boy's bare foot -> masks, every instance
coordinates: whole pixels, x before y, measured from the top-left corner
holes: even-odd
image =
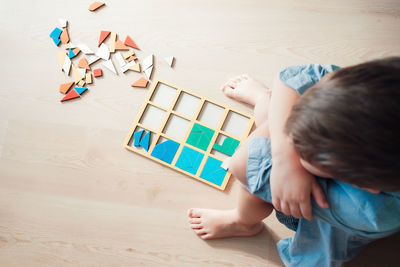
[[[238,222],[237,210],[223,210],[201,209],[193,208],[188,210],[189,222],[191,227],[199,237],[205,240],[210,239],[237,236],[250,236],[258,234],[264,228],[264,224],[260,222],[254,225],[248,225]]]
[[[221,89],[225,95],[231,98],[236,100],[250,105],[255,106],[257,100],[265,96],[265,94],[269,94],[270,90],[266,86],[259,82],[255,80],[247,74],[243,74],[232,79],[223,85]]]

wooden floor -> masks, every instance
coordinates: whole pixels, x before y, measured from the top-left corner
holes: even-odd
[[[76,44],[83,42],[95,50],[100,30],[108,30],[118,33],[123,39],[128,33],[143,50],[136,54],[141,59],[154,52],[156,61],[154,76],[247,112],[249,108],[225,98],[219,90],[220,84],[235,74],[248,73],[269,85],[277,72],[287,65],[305,63],[333,63],[344,66],[371,59],[400,54],[400,1],[348,1],[265,1],[261,0],[231,1],[180,1],[174,0],[112,1],[96,13],[90,13],[87,8],[90,1],[6,1],[0,5],[0,78],[0,266],[283,266],[274,243],[293,234],[272,217],[266,219],[266,230],[254,238],[233,238],[204,242],[190,230],[187,223],[186,210],[191,207],[233,208],[236,204],[239,185],[231,180],[226,191],[222,192],[126,150],[121,145],[147,93],[147,89],[134,89],[129,85],[141,75],[133,72],[117,76],[106,70],[80,100],[61,104],[58,85],[71,80],[58,69],[57,50],[48,35],[58,24],[58,18],[68,18],[71,41]],[[397,256],[392,252],[400,250],[398,236],[373,244],[348,266],[387,266]],[[170,55],[176,56],[175,69],[170,69],[161,59]]]

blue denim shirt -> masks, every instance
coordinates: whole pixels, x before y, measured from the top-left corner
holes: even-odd
[[[329,203],[329,209],[322,209],[312,199],[312,206],[314,219],[310,221],[304,218],[300,218],[297,230],[294,236],[277,242],[277,247],[282,260],[286,266],[340,266],[343,262],[351,259],[367,244],[372,241],[400,231],[400,193],[381,192],[380,194],[373,194],[337,180],[316,177]],[[272,163],[269,138],[254,138],[249,145],[249,156],[247,170],[248,190],[268,202],[272,203],[269,180]],[[333,65],[322,66],[317,64],[288,67],[280,73],[280,79],[286,84],[295,90],[301,95],[310,87],[317,82],[326,74],[340,68]]]

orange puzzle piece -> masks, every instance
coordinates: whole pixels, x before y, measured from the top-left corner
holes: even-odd
[[[96,2],[98,1],[92,3],[92,5],[91,3],[89,7],[89,11],[93,11],[92,12],[105,5],[105,3],[103,2]]]
[[[102,76],[102,69],[98,68],[99,69],[94,69],[93,72],[94,77],[98,77]]]
[[[60,39],[63,44],[67,44],[69,41],[69,37],[67,28],[64,28],[60,36]]]
[[[60,87],[59,91],[64,94],[66,94],[71,87],[74,83],[75,82],[68,82],[70,83],[65,83],[60,85]]]
[[[78,67],[88,69],[86,70],[90,70],[91,69],[89,65],[87,60],[85,59],[87,58],[81,58],[79,62],[78,63]]]
[[[100,34],[98,46],[102,45],[100,44],[103,43],[105,39],[109,36],[111,32],[109,31],[101,31],[101,34]]]
[[[129,50],[129,48],[123,44],[121,40],[117,40],[115,43],[115,50]]]
[[[134,48],[138,50],[140,50],[139,48],[133,40],[128,36],[127,36],[124,43],[126,45]]]
[[[131,56],[126,60],[129,62],[130,62],[137,59],[137,57],[135,56]]]
[[[72,51],[76,57],[80,52],[81,50],[79,48],[76,48],[72,49]]]
[[[134,82],[131,86],[134,87],[139,87],[143,88],[147,87],[148,81],[146,78],[142,77],[141,78]]]
[[[69,100],[80,97],[80,96],[76,90],[75,89],[71,89],[73,90],[70,90],[68,94],[62,99],[61,98],[61,102],[68,100]]]

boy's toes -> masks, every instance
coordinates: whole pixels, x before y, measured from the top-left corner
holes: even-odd
[[[203,221],[199,218],[191,218],[189,221],[190,224],[199,224]]]
[[[202,228],[204,227],[200,224],[192,224],[190,225],[191,229],[196,230],[204,229]]]
[[[194,232],[198,235],[203,235],[207,234],[206,230],[202,229],[195,229]]]
[[[204,240],[207,240],[212,238],[212,235],[210,234],[204,234],[202,235],[199,236]]]
[[[234,93],[235,93],[233,88],[229,87],[225,87],[224,89],[223,87],[223,93],[227,96],[231,98],[234,98]]]
[[[200,209],[196,209],[192,208],[188,210],[188,216],[191,218],[199,218],[201,217],[201,213]]]

